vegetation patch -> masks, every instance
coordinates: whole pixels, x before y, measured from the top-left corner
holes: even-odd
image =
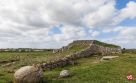
[[[110,44],[106,44],[108,43],[101,42],[97,40],[94,40],[94,44],[100,45],[106,47],[117,48],[121,46]]]

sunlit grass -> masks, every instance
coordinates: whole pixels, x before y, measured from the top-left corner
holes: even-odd
[[[81,59],[78,61],[79,63],[78,65],[65,67],[60,69],[61,68],[57,69],[53,70],[54,71],[49,71],[45,72],[45,77],[47,77],[48,83],[136,83],[136,79],[132,80],[133,81],[128,81],[126,78],[127,74],[130,72],[132,73],[135,78],[136,76],[136,70],[135,72],[136,66],[135,67],[136,63],[136,59],[133,59],[136,58],[136,54],[124,54],[120,56],[120,58],[110,61],[98,62],[99,63],[90,64],[92,63],[96,60],[97,62],[97,59],[93,57],[92,57]],[[67,70],[71,71],[72,75],[71,77],[58,79],[59,73],[62,69],[69,69]],[[129,58],[132,57],[133,57],[133,58]]]
[[[98,57],[100,57],[96,55],[76,60],[77,64],[73,65],[68,65],[64,67],[51,70],[52,71],[46,70],[44,73],[44,82],[42,83],[136,83],[136,54],[134,53],[126,53],[118,55],[120,56],[120,57],[110,61],[105,61],[101,62]],[[31,65],[35,63],[41,63],[51,59],[62,57],[67,56],[65,55],[73,54],[74,52],[82,50],[88,46],[89,45],[78,45],[74,44],[76,45],[71,46],[71,48],[57,53],[52,53],[52,51],[44,52],[4,52],[0,53],[0,75],[0,83],[12,83],[12,82],[14,71],[23,66],[27,65]],[[59,76],[60,71],[64,69],[66,69],[70,71],[71,72],[71,76],[66,78],[58,78]],[[135,79],[131,81],[129,81],[125,78],[130,71],[133,75]],[[3,65],[10,62],[10,60],[14,59],[18,59],[19,57],[19,61],[15,61],[15,63],[8,66],[1,66]],[[1,62],[5,60],[9,62],[3,63]],[[116,53],[115,55],[117,55]]]

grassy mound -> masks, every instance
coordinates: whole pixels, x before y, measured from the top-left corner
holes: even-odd
[[[93,43],[99,45],[106,47],[117,48],[121,46],[110,44],[109,44],[95,40],[94,41]]]
[[[98,59],[95,58],[98,58],[94,56],[94,57],[83,58],[78,60],[77,61],[78,64],[74,66],[70,65],[63,68],[57,68],[51,71],[46,71],[45,74],[44,79],[46,79],[44,83],[84,83],[124,83],[125,80],[127,83],[126,76],[126,75],[128,71],[132,71],[134,74],[135,76],[136,72],[134,71],[135,69],[136,58],[136,54],[131,54],[131,53],[129,54],[124,54],[117,60],[109,62],[104,62],[100,63]],[[73,43],[69,44],[69,49],[67,49],[63,51],[56,53],[51,52],[53,51],[37,52],[4,52],[0,53],[0,83],[12,83],[12,76],[15,70],[23,66],[27,65],[31,65],[35,63],[40,63],[44,62],[48,60],[55,59],[61,57],[78,52],[86,48],[91,44],[89,43]],[[63,69],[68,69],[72,72],[72,76],[67,78],[59,79],[58,78],[59,72]],[[95,41],[96,44],[111,47],[117,47],[119,46],[104,43],[97,41]],[[4,65],[8,65],[9,66],[4,66]],[[135,79],[134,82],[132,83],[135,83]],[[17,60],[17,61],[14,60],[18,59]],[[3,62],[4,60],[4,64]]]

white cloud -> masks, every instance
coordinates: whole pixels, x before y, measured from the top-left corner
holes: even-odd
[[[114,18],[114,17],[116,13],[115,4],[116,3],[112,1],[112,2],[109,1],[108,3],[103,5],[104,6],[99,7],[97,11],[93,12],[90,12],[90,13],[86,15],[84,19],[85,23],[87,23],[88,26],[101,27],[110,25],[112,21],[111,19]]]
[[[92,37],[95,37],[99,35],[101,33],[99,31],[95,31],[93,32],[92,33]]]
[[[131,48],[135,48],[136,46],[136,41],[135,43],[136,39],[136,35],[135,30],[136,32],[136,27],[123,27],[119,26],[121,27],[115,27],[115,31],[114,29],[113,32],[117,32],[119,33],[115,35],[117,36],[113,36],[110,38],[106,38],[102,40],[107,41],[112,43],[115,43],[122,46],[123,47]],[[121,29],[118,29],[119,28]],[[117,29],[119,30],[116,30]]]
[[[53,38],[57,41],[64,41],[69,40],[80,39],[86,37],[87,34],[86,33],[85,29],[82,27],[68,26],[64,26],[60,28],[61,33],[59,34],[54,35]]]
[[[112,28],[110,27],[114,27],[122,21],[127,18],[134,19],[136,16],[136,12],[134,11],[136,7],[136,3],[134,2],[129,2],[126,7],[120,10],[116,9],[115,6],[115,0],[71,0],[67,1],[63,0],[0,0],[0,46],[3,47],[22,47],[41,47],[50,46],[46,43],[52,44],[51,48],[52,46],[57,47],[60,45],[66,44],[70,41],[77,39],[82,39],[95,38],[100,35],[103,30],[104,34],[106,32],[119,32],[123,34],[132,34],[128,32],[123,31],[122,32],[122,28]],[[63,27],[59,27],[60,33],[55,33],[51,31],[52,28],[61,25],[62,23]],[[94,30],[97,28],[101,29],[101,31],[99,30]],[[63,43],[59,44],[57,44],[61,42]],[[9,45],[11,43],[14,45]],[[40,44],[45,44],[43,45],[38,45]],[[58,41],[58,43],[54,42]],[[57,45],[52,45],[55,44]]]
[[[95,14],[99,14],[96,16],[91,17],[91,18],[100,17],[101,22],[92,23],[91,25],[96,25],[96,23],[101,23],[103,21],[107,21],[112,15],[113,10],[114,12],[114,0],[93,0],[80,0],[82,1],[76,0],[65,1],[63,0],[51,0],[53,1],[47,0],[34,0],[36,1],[30,0],[29,1],[23,0],[5,0],[1,0],[1,8],[0,14],[3,20],[6,20],[14,22],[19,24],[26,25],[29,27],[47,27],[51,25],[54,25],[62,23],[65,24],[71,25],[75,25],[79,26],[82,25],[86,25],[83,20],[88,17],[88,13],[90,17],[91,12],[92,13]],[[89,19],[95,21],[94,19]],[[11,4],[8,4],[9,3]],[[109,13],[110,12],[112,13]],[[85,21],[86,23],[86,20]]]
[[[132,19],[136,18],[136,10],[135,12],[136,6],[136,2],[130,1],[125,8],[124,8],[119,11],[118,10],[118,14],[114,19],[114,23],[117,24],[121,22],[126,19]]]
[[[115,27],[113,27],[107,28],[102,30],[103,33],[107,33],[118,32],[125,29],[123,28],[125,27],[119,26]]]
[[[127,36],[131,35],[136,36],[135,30],[136,32],[136,27],[130,27],[128,28],[127,28],[121,31],[121,35]]]

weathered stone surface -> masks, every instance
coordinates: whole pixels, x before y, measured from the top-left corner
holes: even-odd
[[[62,50],[66,50],[70,49],[73,44],[82,45],[82,44],[86,44],[89,46],[87,47],[86,48],[81,50],[82,51],[75,52],[72,54],[62,58],[59,58],[58,60],[50,61],[52,62],[47,62],[47,63],[42,65],[43,69],[52,69],[58,67],[62,67],[68,64],[74,64],[76,59],[84,57],[87,57],[93,55],[99,55],[106,56],[108,55],[118,53],[116,54],[121,53],[122,53],[121,47],[117,46],[118,47],[110,47],[101,45],[94,43],[94,40],[77,40],[79,41],[75,41],[71,43],[67,46],[65,46],[59,49],[54,50],[54,53],[64,51]]]
[[[42,80],[43,74],[43,72],[41,68],[40,67],[32,66],[27,66],[23,67],[17,70],[14,75],[14,83],[38,83]]]
[[[61,78],[70,76],[70,72],[67,70],[63,70],[60,72],[60,76],[59,77]]]
[[[106,60],[111,60],[115,58],[118,58],[120,56],[103,56],[101,59],[101,61]]]
[[[87,48],[75,53],[62,58],[57,59],[59,60],[54,60],[53,62],[49,62],[45,64],[43,64],[43,69],[53,69],[53,68],[65,66],[67,64],[69,64],[74,63],[75,59],[82,58],[82,57],[86,57],[97,54],[100,54],[104,56],[106,55],[118,53],[121,53],[121,48],[120,47],[116,48],[114,48],[106,47],[94,44],[92,44],[88,47]]]

